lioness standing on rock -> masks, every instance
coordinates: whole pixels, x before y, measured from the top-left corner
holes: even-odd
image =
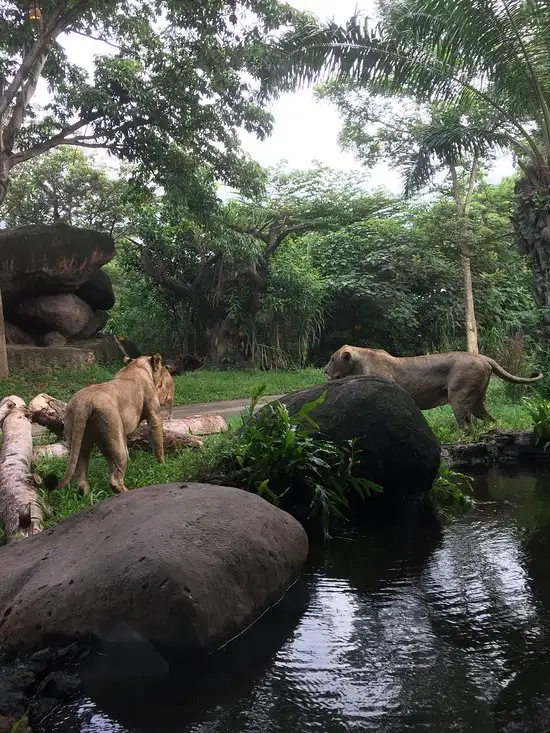
[[[325,369],[325,375],[331,380],[354,375],[375,376],[385,378],[398,384],[409,393],[421,411],[445,404],[450,404],[458,424],[466,432],[471,432],[472,416],[489,421],[494,420],[486,410],[485,401],[489,380],[493,374],[505,380],[520,384],[532,384],[543,378],[542,372],[533,373],[529,378],[517,377],[507,372],[494,360],[484,355],[465,352],[452,352],[410,357],[394,357],[384,350],[356,347],[345,345],[333,353]]]
[[[143,419],[148,421],[149,437],[155,458],[160,463],[164,463],[163,426],[157,386],[163,367],[160,354],[149,357],[145,356],[136,358],[115,374],[112,380],[104,383],[90,385],[78,391],[67,405],[65,420],[65,439],[69,446],[69,464],[58,487],[64,488],[75,474],[78,488],[84,493],[89,492],[88,467],[92,449],[95,444],[107,460],[109,468],[109,480],[111,488],[118,492],[126,491],[124,480],[128,457],[127,436],[134,432]],[[55,488],[58,483],[57,477],[51,474],[42,479],[46,488]]]

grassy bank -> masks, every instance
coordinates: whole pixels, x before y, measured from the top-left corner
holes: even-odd
[[[249,397],[258,386],[265,383],[269,394],[280,394],[321,382],[323,378],[321,370],[308,369],[294,372],[256,372],[200,371],[176,377],[176,404],[186,404]],[[125,484],[131,489],[152,484],[198,480],[203,480],[213,473],[223,443],[228,440],[227,434],[207,437],[203,450],[183,449],[168,451],[164,465],[157,464],[150,452],[131,450]],[[521,390],[512,396],[500,380],[491,380],[487,402],[489,411],[496,419],[495,425],[476,422],[473,433],[468,437],[458,430],[450,407],[446,406],[423,412],[425,417],[441,442],[475,441],[494,426],[513,429],[531,429],[532,422],[521,397],[530,394],[530,390]],[[43,390],[65,401],[77,390],[87,384],[110,378],[114,370],[103,366],[95,366],[80,372],[54,371],[22,376],[16,375],[0,383],[2,394],[16,393],[27,400]],[[93,488],[88,496],[82,497],[72,486],[67,490],[40,493],[47,512],[47,525],[51,525],[72,514],[111,495],[107,480],[107,467],[103,456],[94,453],[90,465],[90,483]],[[66,465],[65,459],[45,459],[36,466],[36,471],[40,476],[52,471],[61,477]],[[55,438],[46,432],[37,439],[41,442],[50,442]],[[239,422],[237,417],[229,423]]]
[[[282,394],[323,382],[323,370],[310,368],[295,371],[235,371],[201,370],[180,375],[175,377],[175,405],[181,405],[232,399],[247,398],[262,384],[267,384],[266,394]],[[110,379],[120,365],[94,365],[87,369],[79,371],[52,369],[31,373],[16,373],[5,380],[0,380],[0,395],[17,394],[27,402],[41,392],[45,392],[56,398],[66,401],[77,391],[85,386]]]
[[[154,484],[205,479],[214,470],[221,443],[228,438],[223,435],[215,435],[206,439],[204,448],[200,451],[184,448],[168,452],[165,464],[158,465],[149,451],[131,451],[125,484],[130,488]],[[188,382],[194,386],[187,391],[205,401],[234,397],[248,397],[259,376],[275,387],[272,392],[284,392],[313,382],[320,374],[314,370],[292,373],[241,373],[238,380],[232,372],[196,372]],[[107,466],[102,456],[94,454],[90,466],[90,483],[94,488],[87,497],[80,496],[74,489],[44,493],[42,497],[52,511],[47,524],[52,524],[73,513],[111,495],[107,481]],[[496,426],[514,429],[530,429],[531,420],[519,393],[517,397],[507,395],[504,384],[494,380],[489,387],[488,408],[497,420]],[[458,430],[450,406],[444,406],[423,413],[441,442],[477,441],[483,433],[495,426],[476,422],[472,435],[466,436]],[[40,462],[36,468],[39,476],[54,470],[59,476],[63,473],[66,463],[64,459],[48,459]],[[215,390],[206,391],[208,386],[207,376],[213,377]],[[232,379],[234,390],[229,392]]]

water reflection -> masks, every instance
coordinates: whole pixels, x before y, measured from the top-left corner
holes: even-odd
[[[252,632],[202,669],[140,684],[95,686],[81,713],[89,721],[77,729],[89,733],[268,733],[361,731],[365,733],[440,733],[541,732],[550,726],[550,640],[548,636],[550,604],[550,473],[542,471],[534,477],[518,471],[478,477],[476,490],[482,501],[472,512],[455,520],[441,533],[408,527],[408,534],[389,528],[360,537],[340,538],[312,554],[299,597],[290,596]]]

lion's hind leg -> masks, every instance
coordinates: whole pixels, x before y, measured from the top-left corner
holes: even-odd
[[[454,402],[449,399],[449,403],[453,411],[458,427],[466,433],[470,433],[472,429],[472,412],[470,408],[459,402]]]
[[[105,457],[107,461],[109,472],[109,484],[111,488],[118,493],[127,491],[124,482],[125,473],[128,460],[128,454],[127,441],[122,422],[118,425],[110,424],[108,433],[102,435],[97,441],[99,449]]]
[[[93,448],[93,440],[85,432],[81,446],[78,460],[75,471],[75,477],[78,490],[84,494],[88,494],[90,488],[88,478],[89,459]]]
[[[486,422],[495,422],[495,418],[487,411],[485,403],[485,394],[483,397],[479,398],[473,407],[472,412],[475,417],[482,420]]]

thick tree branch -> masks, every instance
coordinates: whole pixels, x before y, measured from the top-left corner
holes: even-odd
[[[23,151],[13,154],[10,158],[10,168],[44,153],[55,147],[62,145],[84,146],[89,147],[93,144],[84,144],[74,141],[84,137],[84,135],[74,139],[66,137],[85,125],[99,118],[102,114],[96,113],[95,115],[80,119],[65,128],[50,139],[35,145]],[[99,144],[95,144],[94,147],[106,147],[103,145]]]
[[[268,234],[257,228],[244,228],[237,225],[224,222],[225,226],[235,232],[252,236],[268,244]]]
[[[17,134],[20,130],[24,120],[27,106],[35,93],[41,74],[48,55],[44,52],[30,72],[27,80],[22,89],[18,92],[11,118],[5,128],[3,136],[3,148],[9,155],[12,151]]]
[[[208,322],[214,321],[216,316],[215,311],[204,294],[197,289],[193,284],[182,282],[171,276],[167,273],[164,267],[153,262],[153,261],[143,246],[140,253],[140,260],[145,273],[156,282],[180,297],[186,299],[194,305],[198,312],[201,318]]]

